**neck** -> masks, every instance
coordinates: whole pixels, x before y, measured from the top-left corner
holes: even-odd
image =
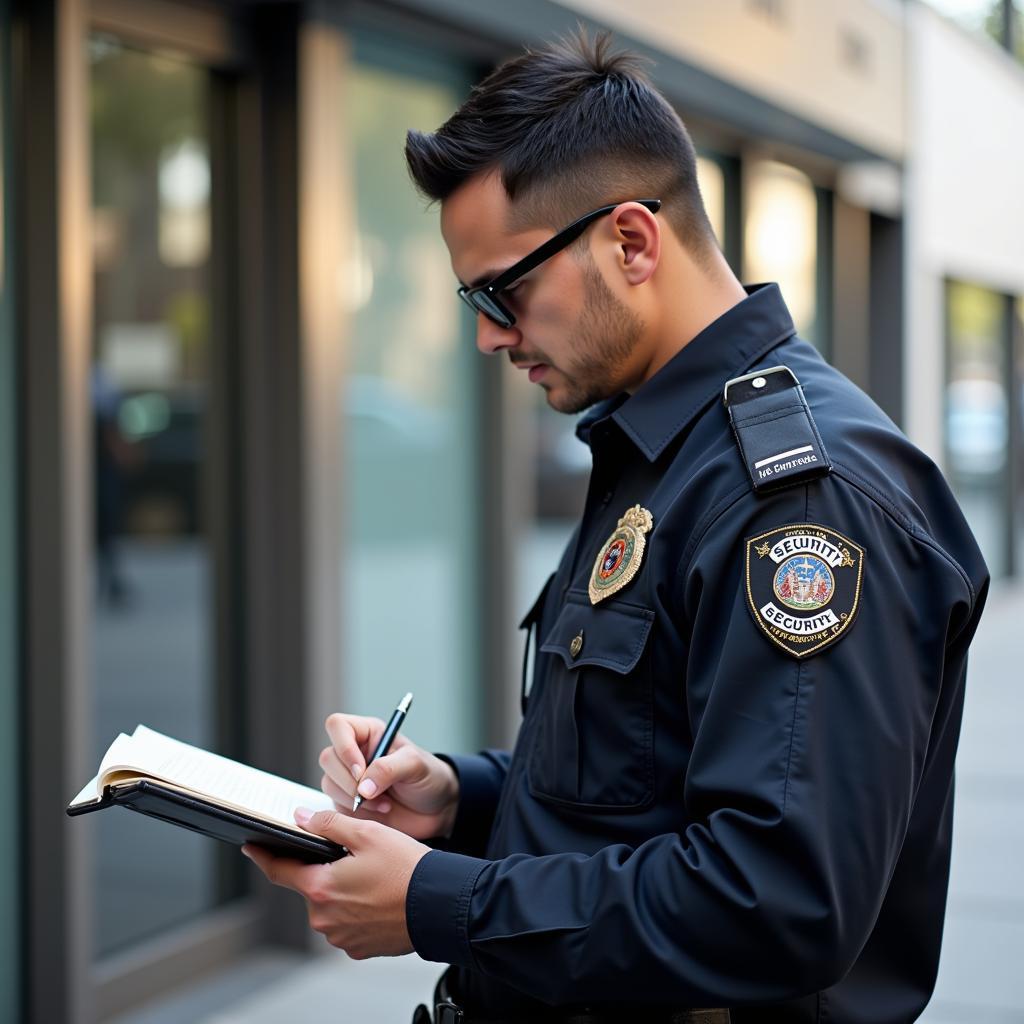
[[[686,253],[678,252],[675,259],[666,260],[659,268],[660,278],[659,316],[646,349],[651,354],[638,385],[647,381],[709,325],[746,297],[746,292],[719,251],[715,250],[710,268],[698,267]]]

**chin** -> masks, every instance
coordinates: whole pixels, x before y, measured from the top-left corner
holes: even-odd
[[[574,415],[582,412],[594,404],[599,399],[589,399],[584,396],[568,393],[566,391],[555,388],[550,388],[545,386],[546,398],[548,405],[557,412],[569,415]]]

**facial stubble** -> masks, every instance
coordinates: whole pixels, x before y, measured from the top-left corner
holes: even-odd
[[[582,265],[585,301],[571,340],[571,354],[564,369],[559,368],[565,385],[559,392],[546,387],[548,403],[557,411],[569,414],[578,413],[622,390],[622,370],[644,328],[643,320],[618,299],[606,284],[596,264],[588,255]]]

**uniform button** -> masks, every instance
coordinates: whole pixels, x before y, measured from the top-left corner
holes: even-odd
[[[572,639],[570,646],[570,652],[573,658],[576,658],[579,654],[583,645],[583,633],[582,630]]]
[[[614,491],[608,490],[602,495],[601,500],[601,505],[604,506],[608,505],[611,501],[614,495]]]

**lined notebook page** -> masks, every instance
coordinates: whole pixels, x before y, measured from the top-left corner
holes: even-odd
[[[171,738],[139,724],[131,737],[121,734],[110,747],[101,764],[98,778],[100,788],[114,782],[143,774],[203,796],[208,796],[227,806],[271,820],[295,830],[302,831],[293,818],[293,810],[301,805],[313,810],[334,809],[333,801],[322,792]]]

